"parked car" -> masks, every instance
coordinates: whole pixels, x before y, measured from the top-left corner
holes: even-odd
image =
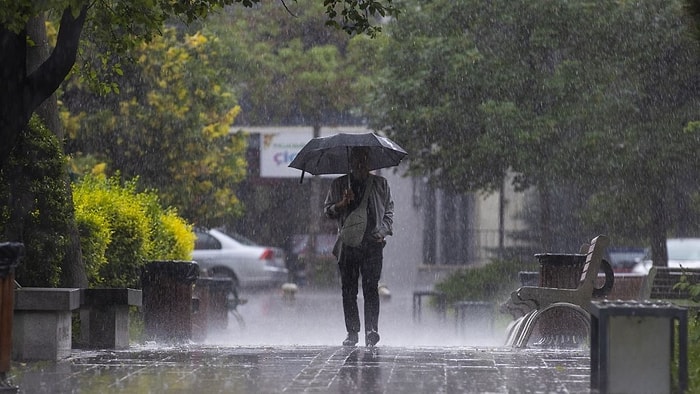
[[[255,287],[271,287],[286,282],[288,274],[285,264],[285,257],[282,249],[269,246],[262,246],[240,235],[231,233],[225,233],[220,229],[212,229],[208,230],[195,230],[196,239],[193,254],[193,260],[199,264],[201,270],[206,270],[211,276],[223,276],[232,278],[236,287],[248,288]]]
[[[637,264],[644,259],[646,252],[644,248],[640,247],[612,247],[607,249],[605,258],[611,265],[615,273],[627,273],[632,272]]]
[[[667,239],[668,267],[700,268],[700,238],[676,238],[672,239]],[[643,260],[634,267],[634,272],[638,273],[647,274],[652,265],[651,253],[649,248]]]
[[[315,246],[315,254],[322,257],[334,259],[336,258],[332,255],[337,237],[337,233],[329,234],[323,233],[316,235]],[[301,257],[308,256],[312,251],[310,245],[310,234],[297,234],[292,237],[292,252]]]

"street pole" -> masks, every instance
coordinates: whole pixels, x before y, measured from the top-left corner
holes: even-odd
[[[320,208],[321,204],[320,200],[322,191],[321,190],[321,177],[317,175],[314,175],[311,180],[310,212],[311,212],[310,218],[309,237],[309,252],[308,254],[313,262],[316,262],[317,258],[317,236],[320,230],[320,220],[321,216]],[[317,138],[320,137],[320,125],[316,124],[313,127],[313,138]]]

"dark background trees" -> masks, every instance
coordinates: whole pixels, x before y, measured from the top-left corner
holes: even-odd
[[[698,117],[697,43],[689,39],[681,2],[647,1],[632,4],[589,1],[571,3],[553,2],[460,2],[402,3],[406,10],[399,23],[392,23],[388,30],[393,38],[383,53],[385,81],[374,107],[373,126],[386,130],[411,153],[412,172],[429,175],[438,186],[463,193],[484,189],[498,190],[508,171],[515,173],[514,184],[519,189],[536,188],[540,200],[534,210],[539,214],[531,233],[540,250],[573,250],[581,240],[602,232],[617,235],[616,242],[653,246],[655,260],[663,264],[661,244],[667,234],[690,235],[700,232],[697,206],[690,202],[696,190],[698,136],[684,126]]]
[[[401,2],[406,14],[390,23],[391,35],[372,42],[317,28],[319,6],[286,9],[277,3],[263,4],[263,9],[230,8],[213,24],[195,26],[210,30],[227,48],[226,70],[209,77],[224,79],[241,107],[240,124],[306,124],[318,127],[325,124],[369,121],[387,132],[411,152],[411,171],[453,193],[501,189],[506,173],[513,172],[517,188],[538,190],[539,202],[530,210],[538,215],[531,232],[541,249],[566,249],[600,231],[618,235],[619,243],[652,244],[656,261],[664,258],[663,239],[668,235],[694,235],[699,231],[695,153],[698,147],[697,120],[697,43],[691,40],[682,2],[649,0],[632,4],[589,1],[570,3],[550,2],[468,1]],[[139,1],[120,5],[111,17],[99,7],[63,12],[71,3],[52,3],[52,9],[35,9],[32,2],[7,2],[0,42],[5,59],[1,66],[2,94],[1,132],[11,147],[20,125],[54,88],[64,78],[77,48],[76,33],[87,32],[94,47],[84,47],[93,57],[79,63],[84,84],[97,88],[99,93],[118,90],[117,75],[134,72],[124,55],[152,37],[170,16],[189,23],[232,1],[200,3],[204,6],[174,9],[166,2],[154,10]],[[29,18],[41,12],[62,21],[55,51],[36,71],[29,71],[24,62],[26,50],[22,32]],[[268,212],[278,196],[265,196],[267,201],[256,214]],[[98,79],[93,71],[114,71],[113,79]],[[135,97],[145,87],[132,80]],[[367,25],[361,20],[353,26],[361,31]],[[91,128],[97,133],[99,121],[92,119]],[[143,115],[136,128],[147,128]],[[103,128],[113,138],[117,129]]]

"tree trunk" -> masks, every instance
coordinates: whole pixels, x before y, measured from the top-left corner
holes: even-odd
[[[502,259],[505,254],[505,215],[506,201],[505,197],[506,187],[506,179],[504,178],[500,183],[499,197],[498,220],[498,257]]]
[[[311,214],[309,230],[309,237],[308,252],[314,261],[317,259],[317,238],[320,231],[320,224],[322,212],[322,204],[321,200],[323,191],[321,189],[321,180],[320,176],[314,176],[310,179],[311,183],[311,199],[310,197]],[[313,138],[317,138],[320,137],[320,133],[321,125],[315,122],[313,126]]]
[[[545,181],[538,187],[540,204],[540,245],[542,252],[551,252],[554,246],[553,241],[551,217],[551,200],[550,191],[548,186]]]
[[[66,250],[61,272],[60,286],[86,288],[88,284],[85,269],[83,262],[79,235],[74,215],[74,209],[72,197],[72,193],[68,171],[66,171],[64,181],[70,215],[67,219],[68,237],[69,241]],[[42,15],[31,19],[27,26],[27,35],[37,44],[27,50],[27,68],[30,74],[36,69],[48,58],[50,53],[45,27],[45,19]],[[36,113],[41,117],[43,122],[57,137],[59,142],[63,143],[64,133],[59,118],[57,99],[55,92],[37,108]]]
[[[16,145],[20,134],[27,125],[34,111],[50,96],[57,90],[75,63],[80,38],[89,5],[84,4],[76,17],[70,7],[64,10],[61,20],[55,48],[44,61],[34,64],[32,73],[27,72],[27,31],[13,32],[0,25],[0,52],[4,56],[0,62],[0,123],[0,161],[0,170],[4,167],[9,156]],[[31,29],[45,28],[43,24]],[[37,22],[33,20],[29,25]]]

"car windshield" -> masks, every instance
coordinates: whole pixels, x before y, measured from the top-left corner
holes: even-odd
[[[668,260],[675,260],[686,261],[693,260],[700,261],[700,240],[668,240]]]

